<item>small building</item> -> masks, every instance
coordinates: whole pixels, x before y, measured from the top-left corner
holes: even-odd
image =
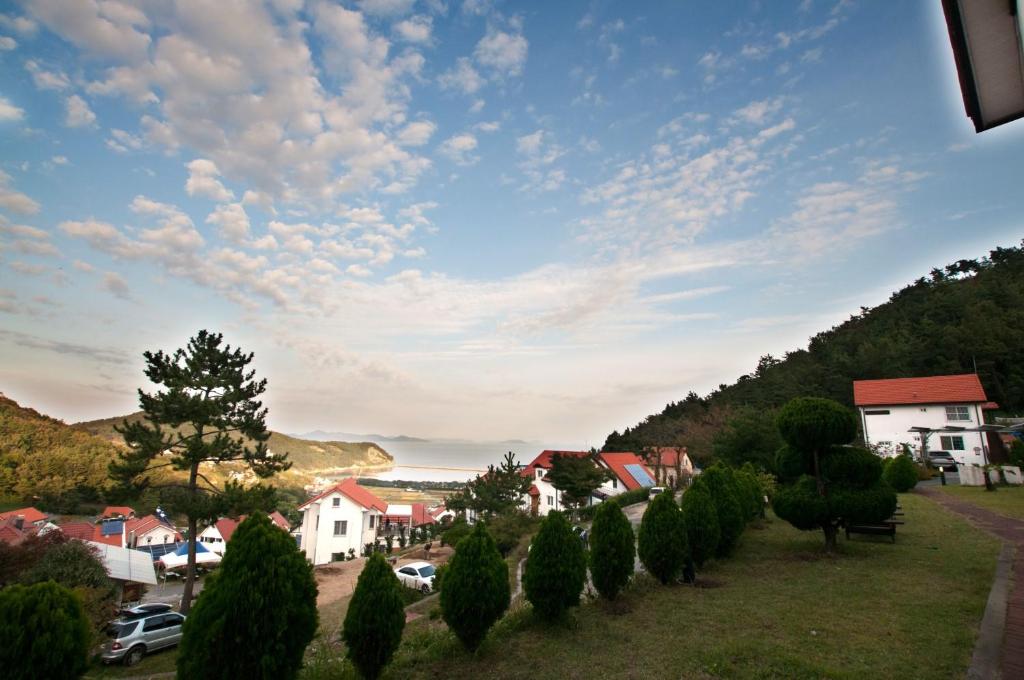
[[[403,526],[407,532],[411,528],[416,528],[435,523],[435,519],[421,502],[410,504],[388,504],[387,509],[382,519],[385,533],[397,533]]]
[[[33,507],[25,507],[0,513],[0,523],[4,523],[9,519],[20,520],[18,523],[23,529],[32,526],[41,527],[47,523],[49,519],[48,515]]]
[[[121,519],[123,520],[134,519],[136,515],[135,511],[131,507],[125,506],[107,506],[100,515],[100,519]]]
[[[597,488],[589,502],[592,504],[641,486],[654,486],[654,477],[651,471],[636,454],[629,452],[607,452],[597,454],[596,459],[598,464],[610,473],[610,479]],[[532,483],[524,500],[524,509],[537,516],[545,516],[552,510],[563,509],[562,494],[546,477],[551,468],[553,456],[560,455],[578,457],[589,457],[591,452],[583,451],[564,451],[544,450],[530,464],[523,468],[521,474],[530,478]]]
[[[109,576],[118,588],[118,600],[124,603],[138,601],[141,597],[145,586],[158,585],[152,557],[147,553],[122,547],[90,541],[85,542],[95,549]]]
[[[239,525],[246,519],[248,515],[242,515],[238,519],[228,518],[221,518],[208,526],[198,535],[198,542],[205,544],[207,549],[223,557],[227,543]],[[272,522],[286,532],[290,531],[290,527],[287,521],[280,512],[274,511],[268,515]]]
[[[658,485],[675,488],[677,485],[677,475],[684,479],[691,478],[694,474],[695,468],[688,454],[686,447],[657,447],[648,456],[648,467],[653,470],[656,481]],[[657,464],[660,456],[660,470]]]
[[[169,543],[176,543],[182,541],[182,535],[173,526],[154,515],[148,515],[141,518],[127,520],[124,524],[124,538],[126,547],[133,548],[150,545]]]
[[[298,507],[303,513],[300,535],[300,548],[312,564],[319,565],[342,560],[351,549],[356,555],[361,554],[365,545],[376,542],[381,519],[387,512],[387,503],[356,483],[355,479],[348,478],[323,491]]]
[[[984,411],[997,406],[988,400],[977,374],[959,374],[942,376],[854,381],[854,402],[860,418],[866,444],[881,455],[894,456],[901,452],[904,444],[908,446],[915,457],[919,457],[923,447],[930,451],[947,451],[960,464],[985,464],[988,452],[986,436],[977,429],[984,424]]]

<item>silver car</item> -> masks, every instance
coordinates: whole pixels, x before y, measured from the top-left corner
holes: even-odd
[[[186,617],[176,612],[154,612],[156,613],[134,614],[111,622],[107,631],[110,640],[104,643],[101,656],[105,663],[123,662],[129,666],[135,665],[148,653],[164,648],[175,646],[181,641],[182,627]]]

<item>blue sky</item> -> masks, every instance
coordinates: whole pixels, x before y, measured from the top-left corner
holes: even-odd
[[[215,1],[28,0],[4,6],[0,37],[0,389],[17,400],[69,421],[134,411],[143,350],[180,347],[198,328],[212,328],[256,355],[256,369],[269,380],[270,425],[285,431],[321,429],[592,444],[690,391],[705,392],[752,369],[759,355],[805,346],[806,339],[939,265],[1020,241],[1022,122],[976,136],[964,114],[938,3],[794,2],[492,2],[487,0]]]

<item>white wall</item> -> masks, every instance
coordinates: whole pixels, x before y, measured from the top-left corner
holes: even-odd
[[[380,520],[381,513],[374,509],[368,510],[357,504],[341,493],[334,492],[305,507],[303,516],[300,547],[310,561],[315,565],[330,563],[333,554],[344,554],[353,549],[356,555],[361,555],[364,544],[376,541],[376,528]],[[346,534],[342,536],[334,536],[334,525],[335,521],[347,521]],[[370,516],[374,517],[374,529],[369,528]],[[340,499],[337,508],[333,503],[335,498]]]
[[[203,543],[208,550],[222,556],[226,548],[226,543],[215,525],[210,525],[201,532],[198,537],[199,542]]]
[[[921,450],[921,435],[909,431],[911,427],[927,427],[935,429],[951,426],[974,428],[983,423],[980,404],[968,404],[969,421],[947,421],[945,405],[906,405],[859,407],[858,409],[868,446],[890,441],[890,446],[883,449],[886,454],[895,455],[901,452],[900,443],[908,443],[916,456]],[[986,446],[982,433],[973,432],[953,433],[936,433],[929,434],[927,445],[929,451],[948,450],[959,463],[966,465],[985,463],[982,454]],[[956,450],[941,446],[941,436],[963,437],[964,450]],[[889,410],[889,415],[866,415],[866,411],[875,411]],[[976,446],[979,452],[975,453]]]
[[[159,545],[165,543],[175,543],[175,531],[164,525],[159,525],[151,530],[135,537],[135,547],[142,547],[152,545]]]

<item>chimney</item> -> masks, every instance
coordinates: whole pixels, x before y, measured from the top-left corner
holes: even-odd
[[[17,515],[14,520],[14,527],[19,531],[23,530],[24,524],[24,515]]]

